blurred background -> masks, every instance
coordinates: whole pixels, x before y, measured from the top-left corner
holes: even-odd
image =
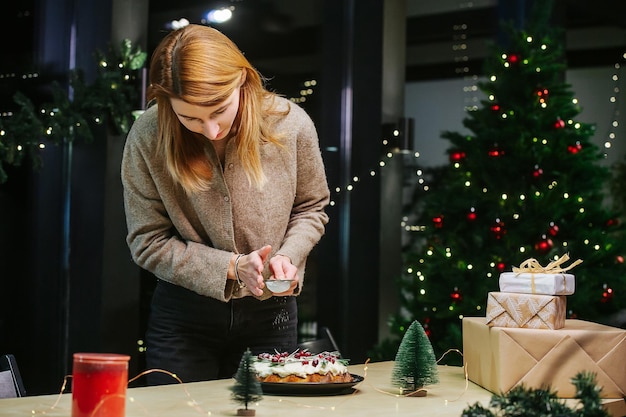
[[[71,94],[70,71],[81,70],[87,82],[98,78],[97,50],[105,51],[127,39],[149,55],[165,33],[186,22],[212,25],[230,36],[268,81],[268,86],[305,108],[316,123],[333,197],[327,234],[311,255],[304,294],[300,297],[301,339],[312,338],[320,326],[329,326],[347,358],[361,363],[371,348],[389,335],[388,316],[398,310],[396,279],[402,268],[401,249],[407,237],[402,224],[403,209],[419,179],[414,173],[414,166],[436,166],[448,161],[446,142],[439,139],[443,130],[464,131],[463,119],[482,99],[476,87],[490,43],[499,41],[502,21],[524,22],[532,0],[233,0],[227,1],[165,0],[25,0],[21,2],[4,2],[0,7],[0,122],[6,124],[20,109],[13,99],[16,92],[25,93],[36,106],[54,99],[51,86],[54,81]],[[29,155],[19,164],[12,164],[1,138],[0,153],[7,178],[0,185],[0,352],[16,355],[29,394],[57,392],[68,373],[73,351],[105,351],[131,354],[131,376],[144,369],[142,338],[154,277],[133,265],[126,244],[119,167],[125,135],[98,124],[91,142],[78,139],[51,143],[36,132],[20,132],[40,142],[41,167],[34,169]],[[614,100],[624,88],[619,69],[626,51],[626,3],[619,0],[557,0],[552,23],[563,28],[568,68],[564,76],[573,86],[583,105],[582,120],[598,124],[597,144],[605,150],[607,166],[621,160],[626,152],[622,139],[606,149],[604,133],[611,127],[621,139],[625,133]],[[147,83],[141,70],[132,81],[138,97],[130,106],[142,110],[141,92]]]

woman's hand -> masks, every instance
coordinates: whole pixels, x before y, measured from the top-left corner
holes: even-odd
[[[252,294],[259,296],[263,295],[263,289],[265,286],[262,274],[265,262],[266,262],[271,251],[271,245],[267,245],[246,255],[241,256],[235,266],[237,275],[242,283],[250,290]]]
[[[293,265],[288,257],[283,255],[276,255],[270,259],[269,264],[272,275],[269,279],[284,280],[292,280],[289,288],[287,291],[274,294],[280,296],[293,295],[294,291],[297,287],[299,283],[298,271],[296,266]]]

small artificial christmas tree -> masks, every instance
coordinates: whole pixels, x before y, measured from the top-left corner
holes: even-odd
[[[238,409],[237,415],[246,416],[255,416],[255,410],[247,408],[249,403],[257,402],[262,399],[262,389],[261,384],[253,367],[254,357],[248,348],[242,356],[235,378],[235,384],[231,387],[232,397],[235,401],[245,406],[245,409]]]
[[[607,191],[611,177],[609,169],[602,162],[605,156],[591,140],[596,126],[576,120],[582,109],[564,78],[566,67],[561,31],[549,24],[553,1],[537,2],[525,29],[502,23],[506,42],[494,43],[485,63],[484,76],[478,86],[485,96],[478,109],[469,112],[463,123],[470,133],[444,132],[442,137],[450,141],[449,164],[436,171],[430,190],[417,189],[408,217],[416,218],[415,230],[404,250],[404,271],[399,281],[400,309],[390,320],[392,339],[384,347],[381,359],[390,358],[392,342],[397,344],[412,321],[418,320],[423,324],[437,355],[462,345],[461,325],[463,317],[484,316],[488,292],[499,290],[499,275],[533,257],[544,266],[566,253],[585,262],[576,268],[576,292],[567,299],[567,317],[607,323],[609,318],[626,307],[626,266],[625,261],[626,247],[620,213],[607,208]]]
[[[558,398],[556,394],[548,389],[528,389],[522,386],[515,387],[506,394],[494,395],[491,400],[489,406],[497,411],[496,412],[484,407],[479,403],[470,406],[463,411],[462,417],[511,417],[515,416],[540,417],[609,417],[609,413],[603,407],[600,394],[601,388],[597,387],[594,373],[580,372],[572,379],[572,383],[576,388],[578,403],[572,408],[568,407],[565,400]]]
[[[414,321],[404,335],[395,358],[394,368],[392,374],[392,384],[398,387],[404,392],[406,391],[416,393],[416,396],[425,396],[425,391],[421,389],[426,385],[438,383],[438,376],[437,365],[432,346],[422,326],[418,321]]]

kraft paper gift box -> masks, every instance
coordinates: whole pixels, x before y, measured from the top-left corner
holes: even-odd
[[[505,272],[500,274],[499,281],[499,288],[501,292],[554,295],[572,295],[575,291],[575,277],[573,274],[531,273],[523,273]]]
[[[511,327],[554,330],[562,328],[565,324],[566,310],[566,296],[559,296],[495,292],[490,292],[488,295],[486,315],[488,325],[498,327]]]
[[[497,327],[489,327],[484,317],[467,317],[462,320],[463,342],[463,356],[469,380],[494,393],[506,393],[514,387],[523,384],[528,388],[549,388],[562,398],[575,398],[576,391],[570,380],[579,372],[588,371],[595,373],[597,386],[602,387],[601,397],[606,398],[623,398],[626,393],[626,330],[581,320],[566,320],[564,328],[557,330],[543,330]]]

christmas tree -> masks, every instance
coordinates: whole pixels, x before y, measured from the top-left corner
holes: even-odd
[[[403,392],[406,391],[414,392],[421,389],[426,385],[434,384],[438,382],[438,376],[437,365],[432,346],[420,322],[414,321],[404,335],[395,358],[394,366],[392,374],[392,384],[400,388]]]
[[[242,356],[235,378],[235,383],[231,388],[233,400],[243,405],[246,408],[238,410],[237,414],[248,416],[255,415],[254,410],[248,409],[248,404],[262,400],[262,388],[259,380],[253,366],[254,358],[250,350],[248,348]]]
[[[576,120],[582,109],[564,78],[566,66],[561,31],[550,26],[551,2],[534,2],[537,6],[524,29],[503,21],[502,27],[508,41],[492,45],[492,50],[485,62],[484,77],[478,86],[485,96],[478,109],[467,114],[463,124],[471,133],[444,132],[442,137],[450,141],[449,164],[436,169],[429,191],[417,190],[409,213],[416,219],[416,230],[404,252],[404,271],[399,281],[400,311],[392,317],[390,325],[393,337],[381,345],[383,358],[415,319],[421,322],[430,338],[437,354],[462,345],[461,320],[464,316],[484,316],[488,291],[498,291],[499,275],[533,257],[543,266],[567,253],[571,259],[580,259],[584,262],[575,269],[576,293],[568,298],[568,317],[602,322],[624,307],[626,286],[622,229],[617,213],[609,211],[606,199],[611,175],[609,169],[602,165],[603,154],[591,140],[596,126]]]

